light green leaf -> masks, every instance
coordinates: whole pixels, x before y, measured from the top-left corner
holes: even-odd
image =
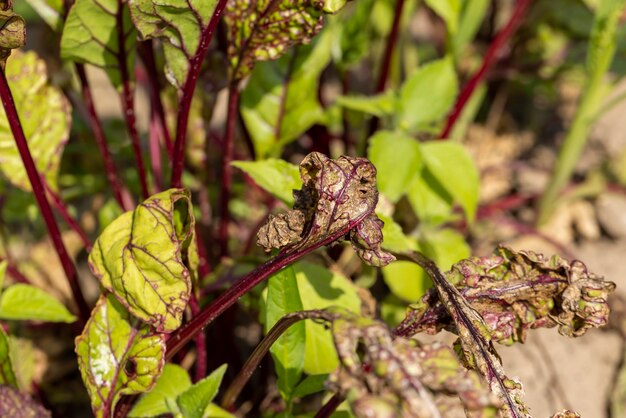
[[[130,0],[129,4],[132,19],[138,31],[144,39],[157,38],[164,38],[162,42],[166,64],[166,77],[168,81],[178,88],[182,88],[187,76],[190,61],[197,53],[202,33],[206,28],[214,12],[218,0]]]
[[[26,320],[56,322],[65,322],[70,323],[75,321],[76,317],[70,313],[66,307],[52,296],[43,290],[27,284],[18,283],[8,287],[0,298],[0,318],[10,320]]]
[[[417,301],[431,285],[427,276],[417,264],[405,261],[398,261],[390,263],[388,266],[382,268],[383,278],[385,282],[393,294],[404,301],[411,303],[417,302]]]
[[[414,239],[407,237],[403,232],[401,226],[396,223],[392,218],[377,212],[377,216],[385,223],[382,230],[383,234],[383,238],[382,247],[388,250],[396,252],[405,252],[417,250],[417,245]]]
[[[293,391],[293,398],[299,398],[325,390],[325,383],[328,378],[328,374],[320,374],[318,375],[309,375],[298,384]]]
[[[323,33],[313,45],[299,46],[278,60],[261,63],[256,66],[241,96],[241,114],[251,136],[257,159],[263,159],[269,156],[278,156],[283,146],[293,141],[323,117],[323,111],[317,97],[317,88],[319,81],[319,76],[330,60],[330,48],[332,40],[328,33]]]
[[[22,53],[14,50],[6,66],[6,74],[29,148],[38,170],[43,175],[52,189],[57,190],[57,179],[62,153],[69,136],[71,121],[71,109],[68,101],[59,89],[48,84],[46,64],[33,52]],[[3,107],[0,107],[0,169],[5,177],[14,185],[26,191],[31,191],[31,185],[19,154]]]
[[[236,416],[228,412],[217,405],[211,402],[206,408],[203,414],[203,418],[236,418]]]
[[[94,415],[98,418],[110,418],[121,395],[141,394],[151,389],[162,371],[164,363],[165,345],[164,334],[154,334],[149,325],[143,324],[132,316],[111,294],[101,296],[82,334],[76,340],[76,347],[81,375],[90,397]]]
[[[464,210],[468,220],[473,221],[475,215],[479,194],[479,174],[472,158],[462,145],[447,141],[433,141],[422,144],[421,149],[425,165],[429,171],[433,176],[441,185],[461,206]]]
[[[422,160],[419,143],[414,139],[402,132],[380,131],[373,136],[369,140],[370,145],[368,151],[368,157],[375,166],[377,170],[377,182],[379,191],[385,195],[388,199],[395,203],[405,194],[409,185],[415,176],[419,174],[422,164]]]
[[[61,16],[63,8],[63,2],[59,0],[27,0],[28,4],[33,8],[42,19],[47,24],[54,30],[58,32],[62,30],[63,24]]]
[[[360,312],[361,304],[356,287],[349,279],[337,272],[332,272],[325,268],[315,264],[303,262],[295,265],[296,277],[303,307],[305,310],[314,309],[323,309],[333,306],[342,307],[354,312]],[[333,372],[338,365],[338,360],[331,333],[323,325],[310,321],[305,321],[306,339],[304,370],[307,374],[323,374]]]
[[[413,209],[421,222],[434,226],[442,224],[452,219],[453,215],[453,198],[427,168],[424,168],[420,174],[414,178],[407,190],[407,197]]]
[[[425,230],[419,240],[420,247],[427,256],[435,261],[438,267],[443,271],[447,271],[455,263],[470,256],[470,248],[465,239],[461,234],[454,230],[449,228],[444,229]]]
[[[188,372],[183,368],[175,364],[165,364],[162,374],[158,378],[154,387],[151,391],[141,396],[128,415],[132,418],[147,417],[153,417],[169,413],[174,413],[178,411],[172,411],[167,405],[173,405],[178,395],[190,388],[192,384]]]
[[[342,96],[338,96],[336,103],[347,109],[362,112],[379,117],[385,117],[393,114],[396,106],[396,95],[391,89],[385,92],[374,96],[360,96],[356,95]]]
[[[254,162],[248,161],[236,161],[232,163],[233,166],[239,168],[247,174],[262,188],[291,207],[294,202],[293,191],[298,190],[302,187],[302,183],[298,166],[279,159],[271,158]]]
[[[459,17],[461,9],[461,0],[426,0],[427,5],[444,20],[449,34],[454,35],[457,31],[459,21]]]
[[[458,82],[452,61],[449,57],[428,63],[413,73],[405,82],[400,90],[399,109],[399,120],[398,125],[400,129],[410,132],[422,130],[444,118],[453,104],[458,90]]]
[[[304,365],[305,357],[305,323],[300,321],[293,325],[276,340],[270,349],[278,378],[278,387],[281,395],[289,407],[293,391],[300,379]],[[265,307],[265,330],[266,334],[285,314],[303,310],[303,306],[300,298],[298,285],[293,267],[288,267],[274,275],[268,280],[267,295]]]
[[[332,26],[334,42],[332,48],[332,56],[336,66],[341,70],[347,69],[360,62],[368,52],[369,40],[372,28],[369,24],[370,17],[374,9],[375,0],[359,0],[358,2],[354,2],[352,6],[336,16],[330,18],[329,26]]]
[[[129,12],[126,2],[115,0],[76,0],[69,11],[63,30],[61,41],[61,57],[75,62],[92,64],[104,69],[115,87],[120,89],[122,81],[121,71],[126,71],[130,80],[134,79],[134,67],[136,36],[136,31],[131,21]]]
[[[457,32],[453,37],[453,42],[454,52],[457,57],[461,54],[466,45],[474,38],[482,23],[489,8],[490,2],[489,0],[462,0],[462,9]]]
[[[214,371],[207,377],[201,380],[186,390],[178,396],[176,401],[184,418],[203,418],[205,410],[213,400],[217,393],[227,367],[225,363]]]
[[[10,344],[9,337],[0,326],[0,385],[10,385],[16,388],[18,387],[17,381],[13,367],[10,351]]]
[[[171,189],[164,192],[154,195],[139,205],[134,211],[124,213],[108,226],[94,244],[94,248],[89,256],[89,266],[105,288],[110,291],[137,317],[155,327],[158,332],[171,332],[180,326],[191,290],[191,280],[189,268],[183,260],[197,260],[194,235],[194,222],[189,191],[185,189]]]

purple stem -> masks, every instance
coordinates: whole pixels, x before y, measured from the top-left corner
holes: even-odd
[[[471,78],[467,83],[459,95],[452,111],[447,120],[444,128],[439,136],[440,139],[446,139],[449,135],[474,91],[485,77],[488,71],[502,55],[503,48],[519,26],[532,0],[517,0],[512,16],[505,26],[496,36],[490,45],[485,55],[480,68]]]
[[[162,179],[163,177],[161,159],[161,150],[159,142],[159,133],[158,118],[154,103],[151,106],[151,112],[149,132],[149,137],[150,155],[152,174],[155,191],[156,192],[162,191]]]
[[[83,243],[83,244],[87,252],[90,252],[92,248],[92,244],[87,236],[85,232],[75,219],[70,215],[64,202],[61,197],[52,190],[46,181],[45,178],[41,177],[41,181],[47,193],[50,197],[53,204],[61,216],[66,222],[70,228],[75,231]]]
[[[239,97],[239,89],[238,82],[234,81],[229,85],[228,105],[226,126],[223,147],[222,176],[220,202],[220,222],[219,226],[218,239],[220,246],[220,256],[228,256],[228,227],[230,220],[230,214],[228,206],[230,198],[232,185],[232,168],[231,163],[233,159],[235,130],[236,126]]]
[[[206,376],[207,372],[207,356],[206,335],[201,332],[195,336],[196,352],[197,353],[195,374],[194,378],[194,382],[198,382]],[[199,304],[195,293],[192,293],[189,303],[190,310],[193,316],[197,316],[200,310]]]
[[[134,205],[127,190],[124,189],[120,181],[112,158],[108,148],[106,139],[103,128],[96,112],[90,87],[83,64],[76,64],[76,70],[80,81],[83,100],[87,109],[88,119],[100,152],[102,156],[108,181],[111,187],[114,196],[121,208],[125,211],[131,210]]]
[[[182,90],[182,94],[179,103],[179,107],[177,119],[177,124],[172,166],[172,178],[171,183],[172,187],[181,187],[181,181],[184,164],[184,153],[187,131],[189,115],[193,96],[200,71],[201,65],[215,30],[221,18],[222,14],[228,0],[219,0],[209,23],[202,31],[198,48],[189,63],[189,70],[184,84]]]
[[[399,31],[400,22],[404,5],[404,0],[396,0],[393,20],[391,29],[389,34],[384,52],[379,76],[374,93],[377,94],[382,93],[385,89],[390,70],[393,53],[397,43]],[[378,129],[379,121],[379,117],[373,117],[370,122],[369,129],[369,134],[371,135]]]
[[[50,205],[46,198],[44,188],[29,149],[8,83],[3,69],[0,69],[0,97],[21,158],[28,176],[32,189],[41,212],[49,234],[61,263],[78,309],[81,320],[86,321],[90,315],[90,310],[81,291],[75,266],[70,258],[62,239],[60,230],[56,222]]]
[[[316,413],[315,418],[326,418],[330,417],[344,400],[341,396],[335,394],[328,400],[326,404],[324,404],[320,410]]]

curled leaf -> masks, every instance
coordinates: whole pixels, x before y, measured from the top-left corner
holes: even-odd
[[[9,2],[0,12],[0,67],[4,70],[7,58],[10,56],[12,50],[24,47],[26,39],[25,22],[23,18],[13,12],[11,3]]]
[[[81,375],[90,397],[93,411],[96,417],[108,418],[112,416],[115,406],[121,395],[127,395],[145,392],[153,387],[164,366],[165,342],[164,334],[155,334],[147,324],[143,324],[135,318],[110,294],[105,294],[100,297],[83,332],[76,340],[76,347]]]
[[[300,165],[300,174],[303,185],[302,189],[294,192],[295,200],[294,209],[287,212],[270,218],[266,224],[261,227],[257,235],[259,244],[266,250],[286,247],[284,251],[292,251],[314,245],[339,233],[347,233],[359,255],[368,263],[379,266],[387,264],[394,259],[392,255],[382,250],[382,222],[376,216],[374,212],[378,198],[378,192],[376,186],[376,169],[367,159],[342,156],[335,161],[320,153],[314,152],[305,157]]]
[[[113,293],[118,300],[131,311],[133,315],[155,327],[158,332],[171,332],[179,327],[190,295],[192,275],[197,265],[197,255],[194,236],[194,224],[189,191],[184,189],[171,189],[164,192],[154,195],[139,205],[134,211],[123,214],[109,225],[94,244],[94,248],[89,257],[89,266],[105,288]]]

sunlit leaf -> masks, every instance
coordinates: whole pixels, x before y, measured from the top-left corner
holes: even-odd
[[[299,190],[302,186],[298,166],[279,159],[272,158],[255,162],[247,161],[236,161],[231,164],[240,169],[250,176],[258,185],[291,207],[295,200],[293,194],[293,190]]]
[[[348,109],[362,112],[379,117],[384,117],[393,114],[396,104],[397,99],[393,91],[389,90],[385,92],[374,96],[359,96],[355,95],[341,96],[337,97],[337,103],[341,106]]]
[[[17,283],[7,288],[2,294],[0,298],[0,318],[12,320],[26,320],[56,322],[74,322],[77,318],[70,313],[66,307],[51,295],[43,290],[33,286],[25,284]]]
[[[111,294],[101,296],[83,332],[76,340],[76,351],[82,378],[91,399],[92,408],[96,417],[110,418],[121,395],[145,393],[152,388],[161,372],[164,364],[165,342],[164,334],[154,334],[150,326],[134,318]]]
[[[64,5],[62,0],[27,0],[28,3],[49,26],[56,31],[60,31],[63,25],[62,18],[63,9]]]
[[[171,332],[180,326],[191,288],[191,276],[188,263],[197,258],[194,235],[194,221],[191,205],[189,191],[182,189],[171,189],[164,192],[154,195],[139,205],[134,211],[123,214],[110,224],[98,238],[89,257],[89,265],[92,271],[100,280],[103,286],[110,291],[137,317],[151,324],[160,332]]]
[[[39,172],[45,176],[47,182],[53,189],[57,189],[57,179],[62,152],[68,139],[71,122],[71,109],[68,101],[59,89],[48,84],[46,64],[33,52],[22,53],[15,51],[6,66],[6,74],[30,151]],[[5,177],[13,184],[28,192],[32,189],[18,151],[3,106],[0,110],[0,169]]]
[[[158,378],[155,385],[151,391],[141,396],[135,404],[129,414],[129,417],[135,418],[144,417],[153,417],[172,412],[168,405],[174,405],[178,396],[192,385],[188,372],[183,368],[175,364],[165,364],[162,373]]]
[[[426,0],[426,4],[441,17],[444,21],[449,34],[454,35],[457,31],[462,3],[469,3],[461,0]]]
[[[204,418],[204,412],[209,406],[215,397],[217,393],[227,367],[225,363],[214,371],[207,377],[201,380],[186,390],[178,396],[176,402],[184,418]]]

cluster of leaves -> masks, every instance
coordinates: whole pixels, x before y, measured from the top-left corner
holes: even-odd
[[[608,322],[607,296],[616,286],[588,272],[581,262],[500,247],[492,257],[473,257],[458,224],[473,226],[478,209],[479,173],[466,148],[458,142],[436,140],[458,100],[460,63],[488,10],[487,0],[424,2],[446,25],[445,55],[426,53],[418,58],[422,64],[387,78],[390,62],[381,63],[382,82],[371,95],[354,94],[347,89],[327,100],[323,80],[331,67],[345,81],[364,64],[370,50],[388,50],[402,18],[401,2],[358,0],[346,7],[346,0],[210,0],[30,1],[59,37],[61,58],[69,64],[84,99],[88,121],[97,140],[110,188],[102,180],[89,189],[91,164],[75,171],[63,167],[71,134],[81,135],[64,92],[48,80],[46,65],[34,52],[10,51],[24,45],[24,20],[13,12],[11,1],[1,2],[0,57],[4,66],[0,86],[5,112],[0,115],[0,171],[14,188],[44,196],[38,203],[47,221],[46,196],[64,210],[58,190],[71,184],[80,202],[92,202],[92,195],[105,195],[110,201],[101,206],[93,246],[83,233],[89,268],[98,281],[100,292],[91,312],[80,312],[81,333],[74,341],[79,370],[95,416],[233,417],[237,397],[266,352],[271,352],[280,396],[271,406],[254,406],[260,414],[310,415],[324,395],[330,399],[317,416],[329,416],[338,407],[346,416],[365,417],[530,416],[519,382],[507,376],[492,343],[512,344],[524,341],[528,329],[559,326],[559,332],[573,338]],[[2,289],[7,263],[0,264],[0,320],[74,322],[78,318],[44,291],[22,282]],[[216,370],[207,373],[207,351],[218,345],[235,348],[233,327],[219,317],[240,299],[247,326],[260,321],[265,335],[242,370],[234,370],[228,358],[210,359]],[[19,376],[13,338],[0,330],[0,415],[11,416],[16,405],[37,415],[48,414],[24,393],[31,382]],[[119,96],[130,147],[106,139],[115,127],[103,128],[95,109],[84,64],[101,67]],[[135,116],[135,93],[143,82],[151,93],[150,170],[146,170],[141,133]],[[214,161],[207,142],[216,94],[225,85],[229,91],[224,134],[217,142],[221,161]],[[617,2],[604,1],[597,14],[596,39],[614,36]],[[80,309],[80,290],[66,264],[72,265],[57,228],[49,230]],[[455,347],[420,343],[415,335],[445,329],[459,335]],[[238,242],[254,238],[269,256],[249,267],[248,250]],[[326,245],[331,267],[302,258]],[[204,328],[215,322],[222,335],[208,347]],[[238,125],[250,142],[248,151],[235,146]],[[464,112],[465,125],[476,115],[482,94]],[[230,383],[219,407],[216,401],[223,380]],[[244,174],[241,182],[233,182],[234,166]],[[595,57],[603,63],[597,74],[606,72],[608,57]],[[463,122],[449,135],[463,136]],[[174,142],[167,122],[176,120]],[[190,361],[195,361],[196,377],[189,377]],[[575,417],[574,412],[564,411],[553,417]],[[258,200],[270,202],[260,215]],[[293,209],[269,213],[280,205]],[[206,209],[216,204],[218,217]],[[383,284],[376,286],[379,268]],[[19,145],[20,133],[29,143]],[[176,96],[177,106],[165,101]],[[195,349],[184,350],[191,339]],[[171,85],[163,88],[160,75]],[[71,223],[68,210],[60,212]],[[25,154],[35,163],[30,169]]]

